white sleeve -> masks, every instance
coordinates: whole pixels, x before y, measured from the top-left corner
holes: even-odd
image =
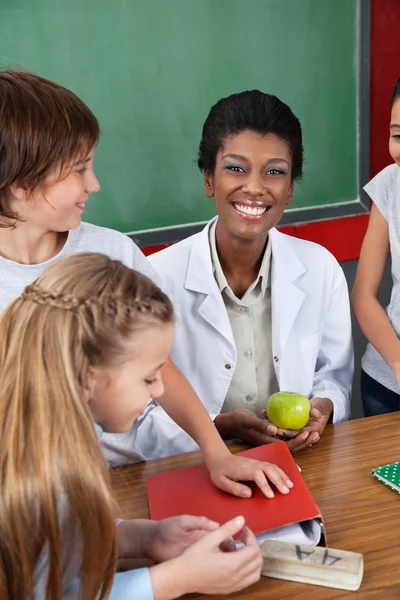
[[[363,188],[374,203],[384,218],[388,223],[389,217],[389,195],[391,175],[391,170],[386,168],[378,174],[368,183]]]
[[[151,263],[136,244],[132,240],[132,264],[126,265],[151,279],[169,298],[170,298],[174,306],[176,317],[178,314],[177,307],[174,301],[172,290],[172,285],[169,279],[156,271]]]
[[[132,241],[132,264],[128,266],[146,276],[159,286],[161,287],[161,282],[159,277],[153,267],[138,246]]]
[[[312,397],[325,397],[331,399],[334,405],[333,418],[334,423],[345,420],[350,419],[350,399],[354,369],[354,358],[351,323],[351,318],[348,289],[344,274],[340,266],[336,262],[336,269],[333,289],[328,308],[313,382]]]
[[[141,568],[124,572],[120,572],[115,574],[113,585],[109,596],[109,600],[130,600],[134,599],[141,600],[154,600],[153,590],[151,580],[149,568]]]
[[[115,574],[111,591],[108,597],[109,600],[154,600],[154,597],[149,568],[141,568],[124,572],[120,572]],[[80,600],[80,578],[78,575],[63,594],[63,600]],[[40,598],[45,597],[43,594]]]

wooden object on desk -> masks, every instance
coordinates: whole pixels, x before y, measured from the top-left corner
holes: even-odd
[[[275,578],[339,589],[355,591],[359,589],[363,574],[363,558],[362,554],[334,549],[308,546],[302,546],[292,543],[266,540],[261,546],[263,561],[262,575]]]
[[[288,600],[293,597],[299,600],[399,600],[400,578],[400,544],[399,540],[400,520],[400,500],[398,495],[371,477],[372,468],[399,460],[400,454],[400,412],[375,417],[356,420],[328,426],[319,442],[295,455],[296,461],[302,469],[302,473],[324,517],[329,546],[355,552],[361,551],[364,556],[364,579],[358,592],[349,592],[269,578],[261,578],[260,582],[234,596],[234,600]],[[152,474],[201,463],[202,457],[200,451],[189,454],[165,458],[114,470],[111,474],[115,498],[120,508],[117,517],[148,517],[146,479]],[[248,448],[243,444],[230,446],[231,451],[236,452]],[[206,600],[214,600],[218,597],[208,596]]]

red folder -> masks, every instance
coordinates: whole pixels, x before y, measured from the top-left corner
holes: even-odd
[[[316,519],[322,523],[322,516],[285,442],[277,442],[253,448],[238,455],[276,464],[287,474],[295,485],[288,495],[284,495],[274,489],[275,495],[273,499],[266,498],[255,484],[249,484],[253,492],[251,499],[238,498],[223,492],[216,488],[211,482],[205,464],[154,475],[148,478],[146,483],[148,496],[149,510],[151,518],[157,520],[177,515],[189,514],[207,517],[222,524],[239,515],[244,515],[246,523],[255,534],[274,529],[290,524]]]

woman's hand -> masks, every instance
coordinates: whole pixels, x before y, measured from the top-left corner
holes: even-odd
[[[222,413],[215,418],[214,423],[220,434],[224,440],[237,438],[256,446],[278,441],[280,440],[276,437],[277,428],[266,419],[261,419],[248,409],[240,408],[228,413]]]
[[[310,417],[307,423],[302,429],[297,431],[277,428],[277,435],[286,441],[289,448],[292,452],[298,451],[319,441],[333,411],[333,404],[331,400],[327,398],[313,398],[310,402],[311,406]]]

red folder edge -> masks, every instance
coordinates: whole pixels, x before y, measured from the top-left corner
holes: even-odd
[[[321,540],[319,545],[326,545],[326,536],[323,524],[323,518],[285,442],[276,442],[247,450],[237,455],[272,463],[280,467],[295,484],[289,495],[284,495],[274,489],[275,495],[273,499],[266,498],[255,484],[246,482],[252,488],[253,494],[250,499],[238,498],[221,491],[212,484],[207,470],[204,464],[189,467],[154,475],[148,478],[146,482],[150,517],[155,520],[185,514],[205,516],[222,524],[239,515],[244,515],[246,523],[255,534],[275,529],[287,525],[317,518],[321,524]]]

